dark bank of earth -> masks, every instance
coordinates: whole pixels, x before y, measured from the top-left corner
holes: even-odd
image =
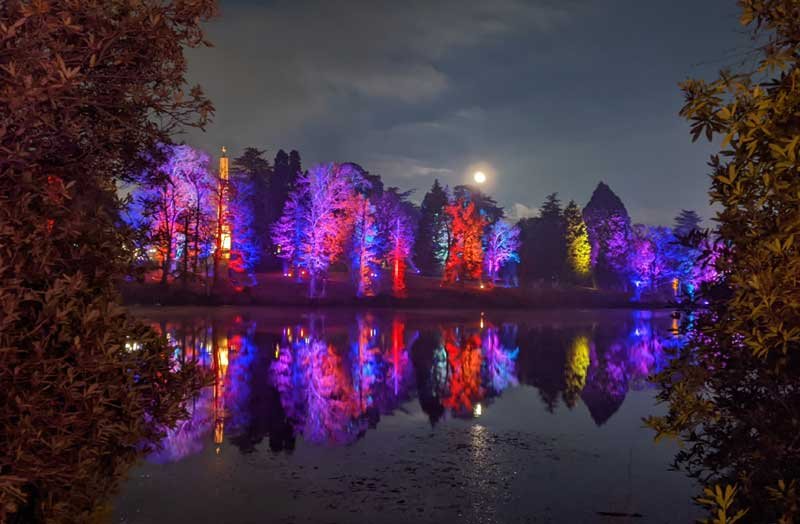
[[[326,297],[311,300],[307,295],[307,284],[275,274],[258,274],[258,285],[237,291],[230,286],[219,286],[211,293],[200,285],[175,282],[166,287],[153,283],[126,282],[121,288],[125,302],[132,305],[243,305],[307,307],[358,307],[407,309],[430,308],[465,309],[543,309],[566,308],[660,308],[669,306],[668,300],[631,302],[629,293],[581,287],[561,287],[546,284],[516,288],[481,288],[475,283],[452,287],[442,287],[438,278],[411,276],[408,281],[408,297],[399,298],[383,293],[375,297],[354,297],[354,287],[345,274],[334,274],[328,282]]]

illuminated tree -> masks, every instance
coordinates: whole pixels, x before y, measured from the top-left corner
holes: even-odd
[[[589,202],[583,211],[583,217],[586,225],[591,247],[591,261],[594,274],[600,284],[604,286],[620,286],[626,273],[630,240],[630,219],[624,205],[617,195],[605,183],[600,182],[594,191]]]
[[[391,220],[389,232],[389,239],[390,249],[388,258],[392,274],[392,289],[395,296],[402,297],[407,295],[406,275],[407,261],[410,257],[414,240],[413,228],[410,219],[407,215],[400,215]]]
[[[296,185],[289,199],[293,204],[285,209],[279,227],[273,229],[274,241],[281,249],[282,256],[290,256],[296,260],[298,265],[309,272],[309,297],[314,298],[324,295],[324,281],[330,264],[341,255],[343,248],[342,236],[349,233],[344,226],[347,222],[343,219],[353,198],[353,189],[361,180],[361,174],[349,164],[336,164],[330,163],[315,166],[297,178]],[[291,234],[297,235],[296,245],[289,247],[295,240]]]
[[[354,195],[349,211],[352,215],[353,221],[353,239],[352,260],[353,266],[357,274],[357,296],[362,297],[376,295],[378,290],[378,276],[380,269],[380,257],[382,248],[381,244],[383,239],[379,238],[375,207],[364,194]]]
[[[564,211],[564,218],[566,230],[567,263],[573,275],[580,281],[584,280],[589,276],[591,269],[591,246],[586,225],[584,221],[580,210],[574,201],[570,201]]]
[[[191,265],[194,274],[199,273],[199,260],[209,251],[208,232],[213,213],[210,203],[214,181],[209,169],[209,155],[185,145],[177,146],[162,146],[159,153],[165,160],[133,191],[134,207],[131,213],[144,219],[141,223],[147,230],[147,240],[156,251],[161,270],[161,283],[166,284],[179,253],[182,257],[184,278],[189,275]]]
[[[213,177],[209,168],[210,158],[205,153],[183,146],[190,150],[185,151],[187,158],[187,169],[182,170],[181,177],[189,195],[190,204],[186,214],[188,219],[184,224],[183,233],[185,243],[184,254],[184,273],[189,273],[189,261],[191,257],[191,271],[196,277],[201,275],[200,262],[205,260],[210,256],[213,244],[210,233],[212,225],[214,209],[211,203],[211,196],[213,192]]]
[[[305,195],[301,195],[298,191],[294,191],[289,194],[282,216],[271,228],[272,238],[278,257],[284,259],[284,275],[294,274],[299,280],[300,276],[300,263],[299,256],[305,232],[308,226],[306,211],[307,203],[305,199]]]
[[[477,279],[481,277],[484,256],[482,242],[486,219],[478,213],[474,202],[459,199],[445,207],[451,221],[452,239],[444,274],[444,282],[450,284],[463,281],[467,279]]]
[[[281,215],[281,209],[274,209],[270,201],[271,195],[270,184],[275,174],[268,160],[264,157],[265,151],[250,147],[246,147],[241,155],[232,161],[232,174],[231,178],[237,186],[246,185],[247,191],[237,189],[237,207],[244,210],[251,219],[248,231],[241,231],[233,236],[235,242],[237,238],[243,238],[243,233],[248,237],[249,253],[247,257],[251,266],[268,267],[268,263],[272,257],[272,243],[270,237],[270,227]]]
[[[664,268],[664,261],[659,255],[658,248],[649,228],[637,223],[633,228],[631,238],[630,259],[628,265],[628,269],[633,287],[635,300],[639,299],[643,290],[654,288],[657,280]]]
[[[262,242],[258,237],[260,229],[256,224],[256,209],[253,205],[254,196],[257,188],[252,179],[241,177],[231,178],[229,190],[230,197],[227,209],[227,219],[231,227],[231,253],[229,268],[236,274],[238,279],[244,278],[250,283],[254,283],[254,272],[261,259],[263,248]]]
[[[485,220],[487,224],[492,224],[504,217],[504,211],[492,197],[482,192],[478,187],[471,185],[458,185],[453,188],[453,200],[461,200],[474,203],[477,211]]]
[[[384,238],[384,258],[391,271],[392,281],[392,288],[394,296],[406,296],[406,266],[411,259],[412,250],[415,244],[414,217],[416,211],[413,205],[406,200],[410,192],[401,193],[395,188],[389,188],[382,195],[377,206],[380,236]]]
[[[484,262],[486,266],[487,275],[492,284],[496,283],[498,273],[505,263],[512,262],[519,262],[519,256],[518,254],[520,229],[503,220],[499,220],[488,227],[485,237],[486,250]]]

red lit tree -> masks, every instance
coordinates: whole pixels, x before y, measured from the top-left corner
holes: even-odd
[[[460,198],[448,205],[445,210],[451,220],[452,238],[447,260],[445,266],[444,283],[451,284],[469,279],[477,279],[481,278],[484,255],[482,243],[483,234],[487,221],[478,211],[473,201],[472,203]]]
[[[411,254],[414,243],[414,238],[413,229],[410,219],[407,215],[398,215],[390,222],[389,237],[389,248],[388,257],[392,273],[392,290],[394,295],[400,297],[406,296],[407,292],[406,275],[407,261]]]

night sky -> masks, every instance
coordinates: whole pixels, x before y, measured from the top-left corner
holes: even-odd
[[[739,63],[750,41],[738,24],[735,0],[611,1],[424,0],[408,2],[360,1],[356,2],[318,1],[257,2],[221,1],[221,17],[208,24],[208,36],[216,47],[190,51],[189,81],[200,83],[216,105],[216,117],[205,133],[191,132],[184,139],[215,154],[225,144],[235,157],[246,145],[266,149],[270,160],[279,148],[300,150],[305,166],[324,161],[353,161],[382,176],[388,185],[417,189],[414,199],[419,201],[435,179],[451,186],[466,182],[477,165],[490,176],[485,190],[494,195],[512,217],[531,215],[549,192],[585,205],[598,181],[603,180],[622,198],[635,222],[670,224],[680,208],[694,209],[709,218],[706,163],[711,146],[691,144],[687,123],[677,116],[683,97],[676,84],[689,76],[711,78],[718,69]]]

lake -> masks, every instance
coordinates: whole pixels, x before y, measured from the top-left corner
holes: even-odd
[[[552,522],[690,522],[699,515],[690,500],[697,487],[683,475],[668,469],[677,446],[670,442],[653,443],[653,433],[642,425],[643,416],[664,412],[647,377],[668,364],[667,350],[682,343],[668,311],[600,311],[494,312],[302,310],[223,308],[162,308],[136,311],[167,335],[175,351],[176,367],[187,359],[197,359],[213,371],[216,381],[188,405],[191,417],[168,435],[160,449],[131,471],[114,503],[114,523],[271,523],[428,522],[503,523]]]

